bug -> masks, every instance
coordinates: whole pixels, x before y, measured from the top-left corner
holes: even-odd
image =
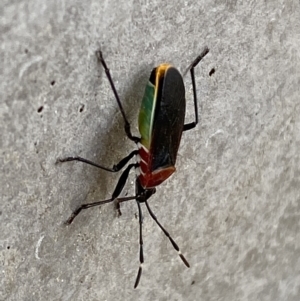
[[[121,215],[120,203],[131,200],[136,200],[138,208],[139,226],[139,258],[140,264],[134,286],[135,289],[140,281],[144,259],[142,229],[143,215],[142,217],[141,203],[145,204],[150,215],[159,227],[168,238],[181,259],[186,266],[191,267],[181,252],[178,246],[167,231],[160,223],[152,211],[148,203],[148,199],[156,192],[156,187],[170,177],[175,171],[175,166],[177,154],[182,134],[182,132],[193,129],[198,124],[198,110],[196,88],[194,69],[210,50],[206,46],[201,54],[196,58],[188,68],[186,72],[190,71],[192,83],[194,104],[195,121],[184,124],[186,107],[185,90],[182,76],[176,68],[169,64],[162,64],[152,70],[149,80],[146,86],[144,96],[141,105],[138,122],[139,127],[140,137],[132,135],[129,123],[119,97],[110,73],[101,51],[96,52],[97,58],[103,67],[118,105],[124,121],[124,127],[127,137],[137,145],[137,149],[132,152],[111,168],[100,165],[81,157],[67,157],[62,159],[58,159],[57,162],[80,161],[109,172],[117,172],[123,169],[127,165],[126,169],[122,173],[119,179],[110,199],[100,201],[81,205],[74,211],[66,222],[68,225],[72,223],[74,219],[82,210],[112,202],[116,202],[116,208]],[[127,197],[119,197],[128,178],[130,170],[136,170],[135,195]],[[128,164],[133,157],[136,157],[136,163],[132,163]]]

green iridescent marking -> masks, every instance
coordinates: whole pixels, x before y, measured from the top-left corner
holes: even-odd
[[[150,149],[151,139],[152,127],[153,119],[155,108],[156,101],[155,92],[155,86],[150,82],[148,82],[146,86],[143,98],[141,105],[138,122],[140,134],[141,134],[141,144],[143,144],[148,150]]]

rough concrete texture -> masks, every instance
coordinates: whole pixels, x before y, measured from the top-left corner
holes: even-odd
[[[169,1],[80,1],[21,1],[1,0],[1,75],[0,79],[1,169],[0,300],[233,300],[300,300],[300,100],[300,1]],[[139,262],[137,206],[134,201],[122,204],[122,216],[118,218],[112,204],[88,210],[80,214],[68,228],[63,223],[80,203],[108,199],[120,174],[111,174],[81,163],[55,164],[57,158],[72,155],[79,155],[110,167],[136,147],[124,134],[122,118],[102,67],[96,61],[95,50],[102,48],[135,135],[137,132],[137,115],[145,84],[153,67],[165,61],[172,63],[183,71],[207,44],[211,51],[196,70],[199,104],[200,124],[192,131],[184,133],[177,161],[177,173],[159,187],[149,202],[160,221],[170,232],[191,264],[190,270],[184,266],[169,242],[143,207],[145,264],[139,288],[133,289]],[[186,76],[187,120],[193,120],[192,91],[190,77]],[[121,195],[134,195],[134,172]],[[209,76],[212,67],[216,72]]]

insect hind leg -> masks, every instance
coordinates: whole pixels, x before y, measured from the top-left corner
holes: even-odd
[[[103,57],[101,50],[96,51],[96,53],[98,59],[101,63],[104,69],[109,82],[112,90],[113,90],[114,95],[117,102],[120,110],[123,117],[124,122],[124,126],[125,132],[128,138],[136,143],[140,141],[140,138],[132,135],[130,127],[130,123],[128,121],[123,107],[118,94],[111,76],[110,71]]]
[[[198,105],[197,100],[196,85],[195,80],[194,69],[202,59],[206,56],[209,51],[208,47],[205,47],[201,54],[197,57],[187,69],[184,74],[186,74],[189,70],[190,72],[192,81],[193,93],[194,103],[195,117],[195,121],[184,125],[183,131],[186,131],[191,129],[195,127],[198,123]]]

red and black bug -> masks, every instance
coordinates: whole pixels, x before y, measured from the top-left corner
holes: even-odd
[[[184,124],[186,108],[185,89],[182,76],[177,69],[169,64],[162,64],[153,69],[146,87],[139,115],[139,125],[140,137],[133,136],[130,129],[130,125],[128,121],[108,68],[100,50],[96,54],[104,69],[114,94],[125,123],[124,127],[127,137],[137,145],[137,149],[132,152],[111,168],[108,168],[83,158],[79,157],[69,157],[57,160],[58,162],[79,161],[110,172],[117,172],[124,168],[131,159],[135,156],[137,161],[128,165],[121,175],[110,199],[87,204],[80,205],[72,214],[66,222],[66,224],[71,224],[76,216],[83,210],[115,201],[117,210],[120,212],[120,203],[135,199],[138,207],[140,231],[139,239],[140,249],[140,265],[135,283],[134,288],[138,286],[142,272],[142,265],[144,261],[143,249],[142,226],[143,217],[140,203],[145,203],[150,215],[168,238],[186,266],[189,267],[189,264],[181,252],[178,246],[167,231],[159,222],[149,206],[148,199],[156,192],[156,187],[172,175],[175,171],[175,166],[177,154],[180,143],[182,132],[187,131],[195,127],[198,122],[198,110],[196,88],[194,69],[197,65],[206,55],[209,51],[206,46],[203,51],[193,62],[186,71],[190,71],[192,81],[195,116],[195,121],[190,123]],[[124,197],[119,197],[123,189],[130,172],[133,168],[136,170],[136,191],[134,196]]]

